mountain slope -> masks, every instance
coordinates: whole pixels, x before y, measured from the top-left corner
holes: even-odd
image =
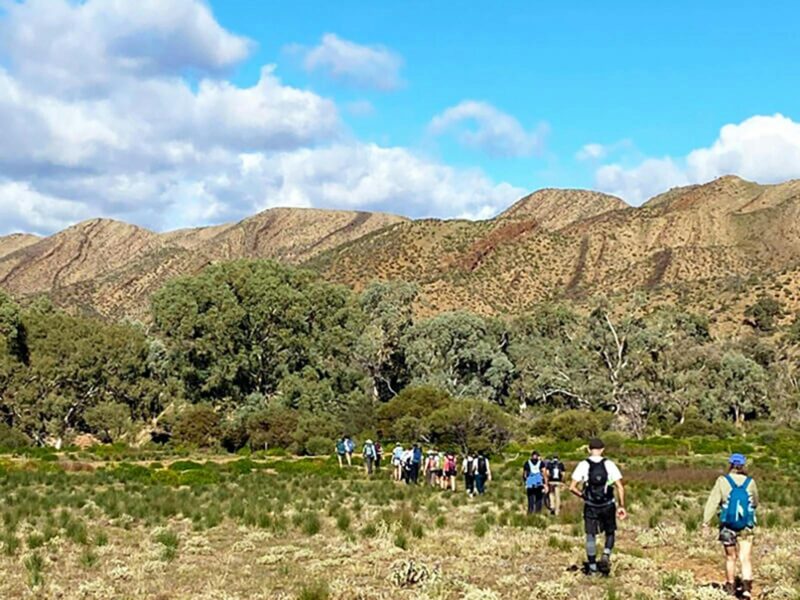
[[[144,229],[118,222],[98,219],[79,224],[0,257],[0,286],[20,297],[48,293],[57,304],[113,318],[146,318],[150,297],[169,279],[182,275],[196,273],[210,263],[241,258],[270,258],[295,263],[307,260],[321,252],[390,224],[405,221],[400,216],[350,211],[331,211],[304,209],[271,209],[237,223],[158,234]]]
[[[776,185],[760,185],[734,177],[724,177],[706,184],[672,189],[635,208],[609,195],[579,190],[541,190],[522,199],[493,220],[479,221],[425,219],[412,221],[397,216],[374,213],[304,209],[271,209],[237,223],[160,234],[114,221],[95,220],[82,223],[47,238],[8,236],[0,239],[0,286],[21,298],[46,292],[60,305],[115,318],[146,318],[150,296],[172,277],[195,273],[210,263],[240,258],[271,258],[317,269],[327,278],[360,289],[375,280],[402,279],[419,283],[421,294],[418,309],[424,315],[463,307],[487,314],[519,312],[540,301],[560,298],[580,303],[595,295],[624,296],[636,291],[698,307],[719,301],[720,310],[733,310],[770,282],[786,292],[787,303],[800,306],[800,291],[795,295],[791,275],[800,272],[800,180]]]

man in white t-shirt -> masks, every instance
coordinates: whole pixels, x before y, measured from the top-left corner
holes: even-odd
[[[627,515],[625,508],[625,496],[621,471],[613,462],[603,457],[604,447],[602,440],[594,438],[589,441],[589,457],[578,464],[572,474],[570,492],[584,501],[584,518],[586,537],[587,562],[584,568],[584,573],[591,574],[599,572],[605,575],[610,573],[610,558],[614,546],[617,516],[624,520]],[[597,537],[601,532],[605,534],[605,541],[603,554],[598,564],[597,557]],[[618,506],[614,496],[615,488],[617,494]]]

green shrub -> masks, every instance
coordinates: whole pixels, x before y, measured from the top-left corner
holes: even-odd
[[[329,585],[324,581],[316,581],[304,586],[298,595],[298,600],[328,600],[330,597]]]
[[[566,441],[579,439],[586,440],[599,435],[610,427],[613,417],[611,413],[601,411],[567,410],[552,416],[549,433],[556,439]]]
[[[330,438],[319,436],[314,436],[307,441],[305,445],[306,453],[312,456],[320,456],[329,455],[332,451],[336,443]]]
[[[0,422],[0,449],[9,450],[16,450],[22,448],[26,448],[31,446],[32,442],[23,432],[11,427],[5,423]]]
[[[220,417],[212,406],[208,404],[198,404],[187,407],[176,416],[172,432],[174,442],[202,448],[217,446],[221,436]]]

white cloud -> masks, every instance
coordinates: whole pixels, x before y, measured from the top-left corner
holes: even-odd
[[[598,160],[606,157],[608,153],[608,149],[605,145],[597,143],[590,143],[584,145],[576,154],[576,158],[581,161],[594,160]]]
[[[264,190],[264,199],[282,205],[361,209],[394,209],[410,216],[458,216],[483,217],[496,213],[524,194],[524,190],[505,184],[495,184],[478,170],[462,170],[426,160],[402,148],[386,148],[371,144],[356,143],[315,149],[306,149],[269,156],[242,156],[240,179],[249,179],[248,188]],[[281,173],[280,178],[275,178],[274,173]]]
[[[679,159],[668,157],[657,159],[650,158],[632,167],[615,164],[605,165],[596,170],[596,184],[599,189],[622,197],[631,203],[637,204],[671,187],[704,182],[728,174],[733,174],[763,183],[772,183],[800,177],[800,124],[780,114],[770,115],[757,115],[735,124],[727,124],[721,128],[718,138],[708,147],[696,149]]]
[[[27,83],[74,93],[102,94],[121,77],[179,76],[190,70],[204,74],[218,74],[241,62],[249,54],[252,44],[249,40],[229,33],[218,24],[206,4],[193,0],[89,0],[77,3],[66,0],[30,0],[20,3],[6,3],[6,14],[0,23],[0,48],[9,58],[19,76]]]
[[[403,64],[402,58],[397,54],[382,46],[366,46],[341,38],[329,32],[323,36],[319,45],[312,48],[295,47],[290,49],[303,55],[303,66],[308,72],[319,71],[333,79],[356,87],[388,91],[397,89],[404,84],[399,74]]]
[[[466,100],[443,111],[432,119],[428,128],[430,133],[437,136],[453,133],[461,144],[466,147],[483,151],[492,156],[509,157],[528,156],[542,149],[547,126],[541,125],[535,130],[526,130],[517,119],[485,102]]]
[[[264,66],[255,85],[240,88],[220,75],[247,55],[249,42],[220,28],[204,3],[185,0],[131,3],[115,0],[69,3],[59,0],[10,3],[0,18],[0,125],[0,234],[22,229],[46,234],[83,219],[100,216],[113,217],[156,229],[230,221],[275,205],[368,208],[414,215],[456,216],[495,213],[523,193],[507,184],[495,184],[479,171],[454,169],[400,148],[386,148],[347,139],[335,104],[325,97],[281,83],[273,66]],[[54,48],[33,41],[51,39]],[[365,113],[367,104],[355,108]]]
[[[66,223],[70,223],[92,217],[91,209],[85,204],[39,193],[26,184],[12,181],[0,181],[0,213],[3,217],[3,228],[7,231],[22,230],[34,233],[45,233],[61,227]]]

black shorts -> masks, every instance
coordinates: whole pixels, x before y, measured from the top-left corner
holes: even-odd
[[[457,474],[458,473],[454,470],[449,470],[445,472],[445,475],[448,477],[455,477]]]
[[[600,533],[609,534],[615,533],[617,527],[616,520],[616,504],[612,504],[602,507],[596,507],[588,505],[584,505],[584,521],[586,534],[595,535]]]

